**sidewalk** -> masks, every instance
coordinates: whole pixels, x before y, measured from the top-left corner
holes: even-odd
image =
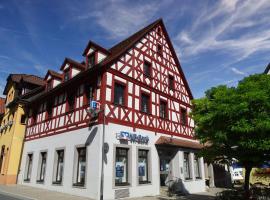
[[[30,186],[14,185],[10,186],[0,185],[0,194],[13,197],[14,199],[23,200],[91,200],[90,198],[86,198],[70,195],[53,191],[46,190],[37,188],[29,187]]]
[[[89,198],[85,198],[57,192],[53,191],[36,188],[20,185],[14,185],[10,186],[0,185],[0,199],[2,200],[1,198],[1,194],[7,196],[14,197],[9,199],[14,200],[65,200],[92,200]],[[212,188],[207,192],[194,194],[185,196],[181,196],[174,198],[169,198],[160,196],[148,197],[134,198],[124,199],[127,200],[180,200],[214,200],[215,198],[216,193],[221,191],[225,189],[216,188]]]

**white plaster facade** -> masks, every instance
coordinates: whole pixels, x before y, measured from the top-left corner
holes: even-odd
[[[18,183],[20,184],[52,190],[95,199],[99,199],[101,168],[101,146],[102,124],[91,128],[85,128],[56,135],[42,138],[35,140],[26,141],[24,147]],[[129,193],[127,197],[134,197],[151,196],[159,195],[160,189],[160,168],[158,151],[155,144],[159,137],[167,135],[138,129],[134,133],[133,128],[111,123],[105,126],[105,141],[109,146],[109,150],[105,157],[104,172],[104,199],[115,199],[117,191],[125,190]],[[205,191],[204,166],[202,157],[199,159],[200,167],[201,179],[196,180],[194,176],[193,155],[193,150],[180,149],[170,162],[170,173],[167,180],[181,180],[184,190],[193,193]],[[118,146],[129,148],[129,186],[115,186],[114,179],[115,172],[114,168],[115,164],[115,148]],[[86,175],[86,182],[85,187],[73,187],[74,172],[75,154],[76,147],[84,145],[87,144]],[[144,184],[139,184],[137,167],[138,159],[137,153],[139,149],[145,149],[149,150],[149,177],[150,183]],[[53,178],[54,172],[55,152],[59,149],[64,149],[65,153],[64,160],[64,171],[63,180],[61,185],[53,185]],[[149,136],[149,140],[148,144],[143,144],[129,143],[123,144],[116,138],[116,134],[121,131],[125,131],[144,136]],[[38,165],[40,152],[45,151],[48,153],[46,165],[45,179],[43,184],[37,183]],[[183,152],[190,152],[190,167],[192,178],[186,182],[183,174]],[[31,173],[31,178],[29,182],[24,181],[27,153],[33,153],[33,163]]]

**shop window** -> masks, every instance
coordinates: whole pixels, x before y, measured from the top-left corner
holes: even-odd
[[[170,90],[174,90],[175,88],[175,86],[173,85],[175,85],[174,81],[174,77],[171,75],[170,74],[168,79],[169,81],[169,88]]]
[[[68,81],[70,78],[70,73],[71,72],[67,71],[65,72],[64,73],[64,81]]]
[[[86,147],[81,147],[77,148],[77,157],[75,173],[76,177],[75,176],[75,181],[73,185],[75,186],[79,186],[83,187],[85,185],[86,171]]]
[[[145,113],[149,113],[150,111],[150,99],[149,95],[143,93],[142,95],[141,93],[141,111]]]
[[[89,55],[88,58],[88,68],[90,68],[94,66],[95,64],[95,53],[93,53]]]
[[[151,77],[151,63],[146,61],[144,61],[143,72],[146,77]]]
[[[190,163],[189,154],[190,153],[184,152],[184,164],[183,162],[184,166],[184,176],[185,180],[187,180],[191,179],[190,167]]]
[[[167,103],[164,101],[160,101],[160,117],[164,119],[167,118]]]
[[[125,86],[121,84],[117,83],[115,83],[114,94],[114,104],[120,105],[124,105],[125,101]]]
[[[48,152],[41,152],[40,155],[40,163],[38,173],[38,178],[37,182],[42,183],[44,182],[46,170],[47,153]]]
[[[182,108],[181,109],[181,122],[183,125],[187,125],[187,113],[186,109]]]
[[[54,182],[52,183],[57,184],[61,184],[62,182],[63,177],[64,165],[64,150],[57,150],[56,153],[56,158],[55,173]]]
[[[26,124],[26,115],[22,114],[24,115],[21,115],[21,124]]]
[[[195,153],[194,155],[194,171],[195,177],[196,179],[200,179],[201,178],[200,171],[200,164],[199,159]]]
[[[31,153],[29,154],[27,154],[26,165],[25,176],[24,181],[30,181],[32,168],[33,158],[33,154]]]
[[[150,151],[146,150],[139,149],[138,152],[138,172],[139,180],[139,184],[143,184],[151,182],[149,180],[149,160],[148,156],[149,152]]]
[[[116,150],[115,167],[115,185],[117,186],[126,185],[130,184],[128,182],[128,148],[123,148],[117,147]]]

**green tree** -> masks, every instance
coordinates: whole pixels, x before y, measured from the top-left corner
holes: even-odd
[[[249,194],[249,181],[251,169],[259,166],[270,160],[270,76],[263,74],[258,75],[256,74],[245,78],[239,82],[237,87],[228,87],[223,85],[212,88],[205,92],[205,97],[193,101],[194,108],[192,114],[196,125],[195,132],[196,136],[202,143],[206,144],[201,153],[208,159],[213,161],[218,159],[221,160],[231,161],[236,158],[244,167],[246,171],[245,180],[245,187],[246,194]]]

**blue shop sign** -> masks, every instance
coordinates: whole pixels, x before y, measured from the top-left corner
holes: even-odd
[[[118,132],[116,138],[119,140],[125,140],[129,141],[133,143],[148,144],[149,140],[149,137],[148,136],[144,136],[133,133],[125,132],[126,131],[121,131],[119,134]]]

